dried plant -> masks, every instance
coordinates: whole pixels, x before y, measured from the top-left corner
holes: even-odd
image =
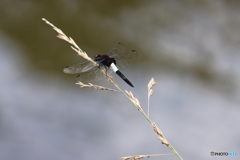
[[[180,160],[182,160],[181,156],[178,153],[168,141],[165,137],[162,132],[153,121],[149,118],[149,114],[150,98],[153,94],[153,90],[152,88],[156,83],[153,78],[149,81],[148,86],[148,114],[145,113],[139,101],[132,93],[133,92],[126,91],[124,92],[115,82],[112,76],[108,74],[105,70],[101,70],[107,77],[109,82],[115,86],[118,90],[113,90],[115,89],[108,88],[101,86],[90,84],[92,83],[85,84],[81,82],[77,82],[76,84],[80,85],[81,88],[90,87],[91,87],[97,90],[107,90],[112,91],[119,92],[125,95],[136,107],[144,116],[150,123],[152,127],[154,132],[157,134],[157,138],[164,144],[168,147],[173,151],[175,155],[177,155]],[[57,37],[65,41],[66,41],[72,45],[71,48],[74,50],[81,56],[87,60],[90,61],[96,65],[99,65],[89,57],[86,53],[87,52],[82,51],[71,37],[67,37],[61,30],[45,19],[43,17],[42,20],[46,22],[49,25],[58,33]],[[173,155],[171,154],[155,154],[153,155],[140,155],[124,157],[120,158],[120,159],[125,160],[135,160],[147,157],[162,155]]]
[[[167,140],[164,136],[160,129],[158,128],[154,122],[152,124],[153,131],[154,130],[158,136],[158,139],[161,141],[163,141],[161,142],[169,147],[169,144]]]
[[[153,94],[153,90],[154,91],[152,88],[156,83],[154,79],[152,77],[148,84],[148,110],[147,114],[149,118],[150,110],[149,112],[150,106],[150,98]]]
[[[153,154],[151,155],[138,155],[134,156],[122,157],[119,159],[126,160],[137,160],[143,158],[148,158],[154,156],[167,155],[174,155],[172,154]]]
[[[92,62],[92,63],[96,64],[95,61],[92,60],[86,53],[87,52],[82,51],[71,37],[66,36],[61,30],[48,21],[44,18],[41,19],[46,22],[49,25],[58,33],[57,37],[65,41],[66,41],[72,45],[71,48],[74,50],[81,56],[87,60]]]
[[[88,88],[92,87],[96,90],[107,90],[111,91],[120,92],[120,91],[109,88],[108,88],[101,86],[90,84],[92,83],[85,84],[79,81],[80,82],[75,83],[78,85],[80,85],[81,89],[82,88],[90,87]]]

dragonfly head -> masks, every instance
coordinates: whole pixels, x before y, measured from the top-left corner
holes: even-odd
[[[102,54],[98,54],[94,56],[94,61],[98,63],[102,63],[101,62],[103,58],[102,59]]]

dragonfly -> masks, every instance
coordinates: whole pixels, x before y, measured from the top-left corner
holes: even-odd
[[[87,61],[80,63],[75,64],[68,66],[63,69],[63,72],[69,74],[75,74],[79,73],[79,74],[76,78],[76,82],[88,83],[92,82],[96,82],[108,77],[101,71],[104,70],[110,75],[113,71],[114,72],[126,82],[129,86],[134,87],[132,83],[128,80],[118,68],[123,69],[127,67],[136,57],[137,55],[137,51],[133,50],[127,53],[124,53],[124,47],[123,43],[119,42],[117,45],[106,54],[99,54],[95,55],[93,60],[97,63],[95,64],[89,61]]]

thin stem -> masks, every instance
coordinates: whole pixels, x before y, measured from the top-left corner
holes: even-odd
[[[149,116],[150,104],[150,97],[148,95],[148,108],[147,106],[148,110],[147,112],[148,118]]]
[[[133,103],[137,108],[144,116],[149,122],[152,126],[153,122],[149,117],[144,111],[140,105],[140,107],[136,105],[126,92],[122,91],[122,89],[115,83],[114,82],[114,86],[122,93],[131,101],[133,102]],[[175,149],[169,142],[163,134],[162,133],[163,138],[168,142],[168,145],[167,146],[177,155],[180,160],[183,160],[179,153],[175,150]]]

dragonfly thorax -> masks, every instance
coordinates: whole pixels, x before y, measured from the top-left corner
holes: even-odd
[[[98,63],[99,64],[100,64],[110,67],[110,66],[112,63],[116,64],[116,60],[115,59],[108,56],[108,55],[96,54],[98,55],[94,56],[94,61]]]

